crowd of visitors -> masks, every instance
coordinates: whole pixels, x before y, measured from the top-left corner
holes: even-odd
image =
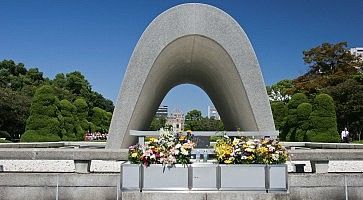
[[[107,140],[108,137],[108,133],[95,132],[91,133],[92,132],[86,132],[85,135],[85,141],[89,141],[102,140]]]

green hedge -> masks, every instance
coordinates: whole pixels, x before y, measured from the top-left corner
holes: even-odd
[[[318,94],[314,100],[313,111],[310,116],[309,120],[310,122],[311,128],[306,134],[308,141],[315,142],[340,142],[340,137],[337,131],[337,126],[335,108],[333,100],[329,95],[325,94]]]
[[[27,130],[21,137],[21,142],[53,142],[60,141],[60,137],[58,135],[50,134],[39,134],[39,132],[32,130]]]

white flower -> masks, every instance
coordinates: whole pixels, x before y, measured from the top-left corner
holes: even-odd
[[[175,148],[179,148],[183,146],[179,143],[175,146]]]
[[[273,154],[272,155],[272,159],[276,161],[279,159],[279,154],[275,154],[277,153]]]
[[[180,152],[180,151],[176,149],[175,151],[174,149],[174,155],[178,155]]]
[[[181,148],[181,151],[183,155],[188,155],[189,154],[188,151],[187,151],[183,148]]]

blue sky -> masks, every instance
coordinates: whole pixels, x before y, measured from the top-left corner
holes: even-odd
[[[82,72],[90,82],[93,88],[111,100],[116,101],[122,79],[131,54],[139,38],[146,27],[156,16],[165,10],[176,5],[190,1],[147,0],[143,1],[80,1],[66,0],[60,1],[0,0],[0,60],[9,59],[24,63],[28,67],[38,67],[48,77],[53,78],[58,73],[65,73],[77,70]],[[334,43],[341,41],[347,41],[350,47],[363,46],[363,0],[332,0],[268,1],[254,0],[246,1],[220,0],[218,1],[194,1],[213,5],[225,11],[238,21],[249,37],[257,55],[266,84],[269,85],[283,79],[291,79],[303,74],[307,69],[302,60],[302,51],[316,46],[324,42]],[[181,85],[171,90],[164,100],[164,104],[168,105],[172,108],[178,108],[186,112],[194,108],[200,109],[203,113],[207,113],[207,106],[211,103],[207,95],[199,88],[189,85]]]

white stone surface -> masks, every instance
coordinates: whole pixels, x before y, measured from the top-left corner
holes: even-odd
[[[22,172],[28,171],[29,172],[74,172],[74,162],[70,160],[0,160],[0,165],[3,165],[4,171],[8,171],[15,172],[17,171]],[[329,161],[329,172],[363,172],[363,161]],[[120,172],[120,166],[123,161],[108,161],[94,160],[91,164],[91,172]],[[293,171],[292,163],[306,164],[305,169],[306,172],[311,172],[310,161],[294,161],[292,162],[287,162],[288,166],[288,171],[291,172]]]
[[[75,172],[75,166],[73,160],[0,160],[0,165],[3,165],[4,171],[8,171],[15,172],[17,171],[22,172],[28,171],[29,172]],[[91,164],[91,172],[120,172],[120,166],[123,161],[108,161],[94,160]]]

